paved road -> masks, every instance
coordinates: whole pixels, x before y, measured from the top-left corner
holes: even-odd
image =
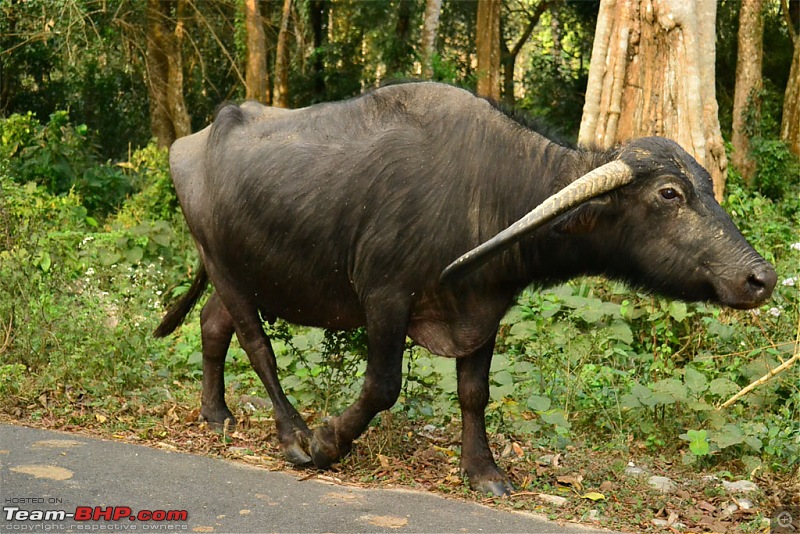
[[[0,500],[3,504],[0,532],[165,532],[507,532],[585,534],[602,531],[571,525],[563,526],[532,515],[497,510],[420,491],[362,489],[326,484],[312,479],[300,481],[294,476],[236,464],[228,461],[43,430],[0,424]],[[157,523],[146,519],[163,516],[165,520]],[[96,520],[75,521],[97,515]],[[60,517],[62,511],[75,517]]]

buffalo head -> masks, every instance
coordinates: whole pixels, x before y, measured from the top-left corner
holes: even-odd
[[[583,255],[595,258],[597,272],[667,296],[687,301],[709,301],[735,308],[753,308],[763,303],[770,297],[777,280],[776,271],[747,242],[713,196],[712,181],[707,171],[675,142],[664,138],[650,137],[633,141],[613,153],[611,161],[587,173],[545,200],[522,218],[487,241],[458,258],[443,271],[441,280],[446,281],[479,265],[487,259],[548,226],[551,232],[571,233],[584,249]]]

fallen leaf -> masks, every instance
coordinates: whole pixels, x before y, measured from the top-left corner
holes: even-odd
[[[442,453],[449,457],[451,457],[455,456],[456,452],[455,451],[448,448],[443,447],[434,445],[434,449],[437,451]]]
[[[581,496],[581,498],[588,499],[594,501],[596,501],[605,500],[605,496],[601,493],[597,492],[589,492]]]
[[[389,469],[390,467],[390,461],[388,457],[382,454],[377,454],[377,457],[380,463],[381,467],[385,469]]]
[[[577,491],[581,491],[583,487],[582,485],[583,475],[565,475],[557,477],[557,482],[560,484],[569,486],[573,487]]]
[[[95,417],[98,422],[101,423],[101,424],[106,422],[107,421],[107,417],[104,415],[97,413],[99,414],[95,414]]]
[[[706,501],[700,501],[696,506],[702,510],[709,512],[714,512],[716,511],[716,507],[712,504]]]

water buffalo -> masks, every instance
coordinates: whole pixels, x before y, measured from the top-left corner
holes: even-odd
[[[344,456],[377,413],[391,407],[399,396],[405,336],[432,352],[455,358],[462,423],[461,466],[473,489],[501,495],[514,489],[494,460],[485,433],[484,411],[489,397],[488,373],[499,322],[521,290],[532,283],[542,287],[582,275],[604,275],[656,293],[688,301],[708,301],[737,308],[756,307],[771,297],[777,273],[745,240],[713,197],[710,175],[675,142],[655,137],[636,140],[608,151],[574,148],[549,138],[465,90],[430,82],[388,86],[350,100],[287,111],[250,103],[222,108],[212,125],[171,145],[170,167],[180,204],[202,261],[190,291],[168,311],[155,335],[166,336],[181,323],[210,280],[214,290],[201,313],[203,353],[202,417],[214,424],[233,418],[224,400],[223,368],[231,336],[235,333],[271,398],[280,444],[288,461],[325,468]],[[278,381],[275,358],[261,318],[334,329],[367,328],[368,360],[362,391],[356,403],[312,432],[287,399]]]

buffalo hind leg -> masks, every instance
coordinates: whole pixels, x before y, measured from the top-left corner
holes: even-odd
[[[485,411],[489,398],[489,372],[494,346],[494,338],[471,355],[457,359],[458,396],[462,414],[462,442],[461,467],[473,489],[481,493],[491,493],[498,496],[512,493],[515,489],[509,479],[496,464],[489,446],[485,428]]]
[[[368,359],[363,386],[358,399],[339,416],[331,418],[327,424],[315,430],[311,444],[311,455],[316,468],[326,468],[350,452],[353,441],[365,431],[371,421],[379,412],[391,408],[398,398],[402,382],[402,363],[408,319],[408,309],[396,305],[395,312],[384,309],[387,304],[385,300],[380,302],[373,313],[367,308]]]
[[[208,300],[201,313],[201,328],[203,359],[203,369],[201,407],[200,415],[213,428],[221,430],[224,425],[226,418],[232,426],[236,421],[225,402],[224,369],[227,352],[234,332],[233,320],[215,291]]]

